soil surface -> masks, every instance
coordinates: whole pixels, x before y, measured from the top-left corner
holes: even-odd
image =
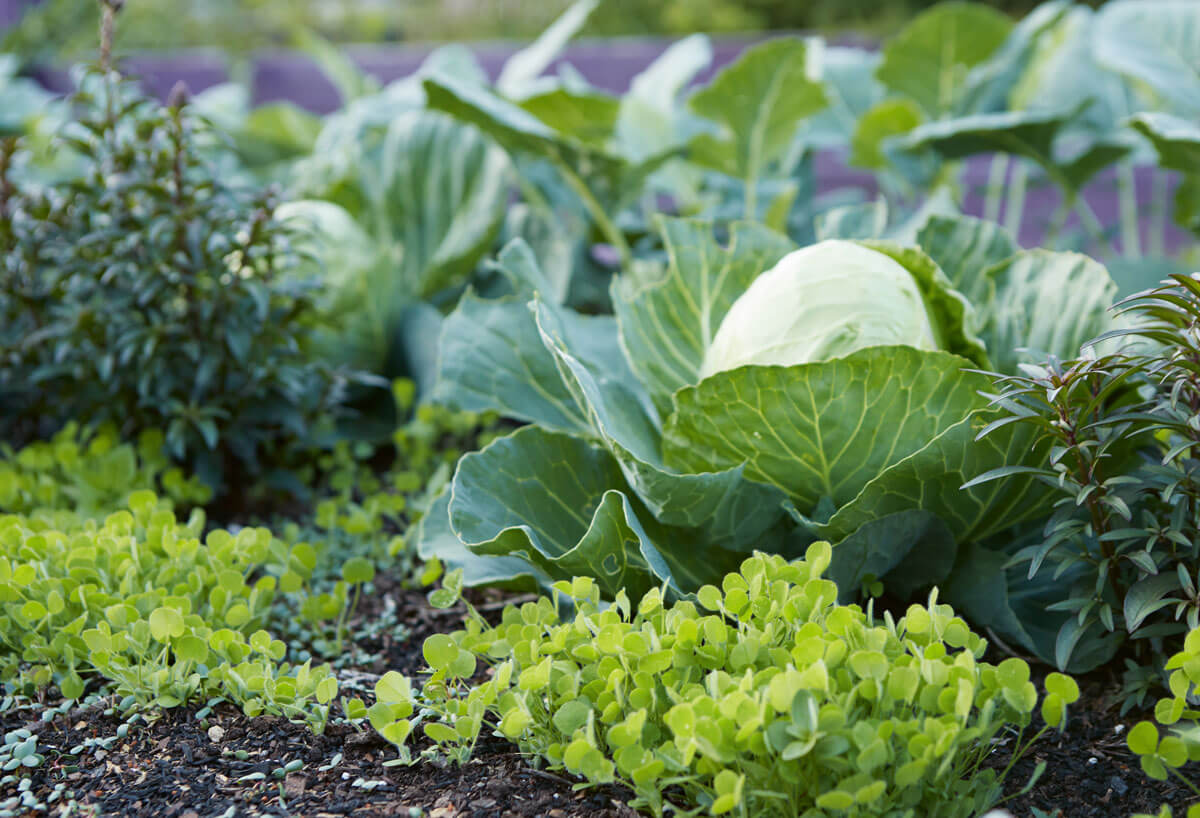
[[[1049,730],[1014,767],[1006,784],[1007,794],[1022,790],[1040,762],[1045,762],[1046,768],[1030,792],[1012,799],[1003,806],[1019,818],[1030,818],[1035,808],[1051,818],[1125,818],[1138,813],[1157,814],[1163,804],[1170,804],[1177,818],[1185,815],[1187,805],[1195,801],[1195,795],[1176,777],[1163,781],[1152,780],[1142,772],[1138,758],[1126,748],[1127,731],[1149,715],[1120,714],[1120,703],[1113,694],[1120,688],[1120,680],[1105,671],[1078,678],[1082,698],[1069,708],[1066,731]],[[1003,768],[1007,765],[1010,749],[989,759],[988,766]],[[1200,765],[1193,764],[1180,770],[1200,786]],[[1030,736],[1045,725],[1039,715],[1030,727]]]
[[[123,722],[119,715],[104,715],[101,710],[75,711],[50,722],[15,719],[6,713],[3,729],[23,727],[36,731],[45,762],[32,772],[33,791],[43,802],[60,781],[88,815],[90,805],[97,814],[186,818],[229,815],[354,816],[426,816],[430,818],[531,818],[545,816],[552,818],[632,818],[638,814],[624,804],[621,791],[611,788],[574,791],[572,779],[531,768],[511,744],[492,738],[482,740],[474,759],[461,767],[423,762],[413,766],[382,766],[397,753],[370,729],[331,724],[323,736],[314,736],[306,727],[273,717],[247,718],[233,708],[221,706],[199,720],[195,708],[171,710],[151,725],[136,726],[106,750],[91,747],[73,756],[69,750],[88,740],[112,737]],[[284,768],[298,760],[303,765],[289,773]]]
[[[0,713],[0,732],[26,728],[36,733],[44,764],[28,772],[32,793],[52,814],[184,817],[267,815],[322,816],[420,816],[430,818],[633,818],[639,814],[626,804],[632,794],[617,787],[575,789],[579,781],[568,775],[536,769],[508,741],[482,737],[473,759],[461,767],[423,761],[413,766],[385,766],[397,753],[370,728],[332,723],[321,736],[278,717],[247,718],[231,706],[219,705],[210,711],[182,708],[166,712],[149,724],[135,724],[119,739],[122,717],[97,705],[43,720],[40,706],[12,707]],[[1182,817],[1191,793],[1178,781],[1155,782],[1142,775],[1136,758],[1125,749],[1125,734],[1139,718],[1121,717],[1111,694],[1118,686],[1115,679],[1098,675],[1082,679],[1083,698],[1071,710],[1066,733],[1048,732],[1015,767],[1007,783],[1010,794],[1021,789],[1040,760],[1047,768],[1033,789],[1003,805],[1019,818],[1127,818],[1137,812],[1154,813],[1166,802]],[[381,581],[359,610],[364,622],[387,620],[388,628],[364,628],[352,654],[365,660],[338,671],[344,696],[368,696],[378,674],[390,669],[416,675],[423,666],[420,647],[426,635],[458,628],[465,609],[435,610],[426,604],[424,593]],[[505,598],[497,592],[469,593],[473,605],[490,619],[498,617]],[[1003,768],[1016,741],[1007,737],[987,765]],[[0,787],[0,801],[17,793],[13,785]],[[58,811],[75,799],[75,811]],[[48,802],[56,787],[60,790],[55,803]]]

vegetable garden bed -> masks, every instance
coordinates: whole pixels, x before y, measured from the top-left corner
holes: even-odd
[[[579,778],[534,764],[513,745],[498,738],[482,739],[470,763],[462,767],[425,762],[412,767],[383,765],[395,755],[392,747],[370,728],[333,725],[316,737],[306,727],[273,717],[250,718],[225,703],[212,708],[182,707],[130,725],[104,701],[58,713],[52,699],[19,705],[10,702],[0,714],[0,732],[30,729],[45,760],[31,775],[31,795],[54,809],[51,795],[59,784],[75,798],[79,814],[199,815],[368,815],[440,818],[631,818],[638,813],[626,805],[632,794],[620,787],[576,788]],[[1156,782],[1146,778],[1125,746],[1124,730],[1133,722],[1120,715],[1112,694],[1120,682],[1104,671],[1080,680],[1083,694],[1064,733],[1046,736],[1014,769],[1007,791],[1021,790],[1039,762],[1048,764],[1034,788],[1005,805],[1013,814],[1081,818],[1126,818],[1136,812],[1154,813],[1164,803],[1183,810],[1191,794],[1176,781]],[[366,639],[361,646],[374,660],[368,666],[341,670],[345,691],[368,696],[381,671],[393,669],[416,676],[424,668],[418,647],[423,636],[458,626],[465,610],[430,608],[423,595],[379,582],[360,613],[366,623],[391,610],[410,636],[400,641]],[[491,607],[514,597],[493,594],[473,597],[478,604]],[[1001,767],[1008,763],[1007,741],[987,764]],[[70,799],[60,794],[58,807]]]
[[[230,83],[195,93],[178,84],[160,102],[119,70],[111,48],[121,2],[104,0],[99,62],[73,71],[70,100],[54,99],[0,59],[0,721],[0,814],[113,814],[730,815],[739,818],[977,818],[1002,805],[1023,818],[1198,814],[1200,755],[1200,287],[1193,235],[1200,232],[1200,7],[1184,0],[1116,0],[1099,10],[1055,0],[1017,23],[983,6],[951,2],[929,10],[875,50],[780,36],[725,57],[702,35],[670,45],[614,96],[558,57],[598,2],[581,0],[536,42],[493,67],[458,46],[443,47],[387,86],[319,39],[306,44],[342,102],[323,117]]]

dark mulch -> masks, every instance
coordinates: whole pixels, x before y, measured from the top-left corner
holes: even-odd
[[[52,722],[23,721],[10,713],[0,719],[4,731],[23,726],[36,731],[46,762],[31,774],[34,791],[45,797],[56,783],[64,782],[81,805],[95,805],[103,815],[169,816],[177,818],[224,815],[233,807],[236,815],[369,816],[423,815],[432,818],[546,818],[632,818],[637,814],[624,804],[615,788],[574,791],[570,778],[532,769],[509,743],[490,738],[482,740],[475,757],[462,768],[422,763],[412,767],[382,765],[397,753],[371,730],[331,724],[324,736],[314,736],[304,727],[273,717],[246,718],[236,709],[220,706],[204,720],[197,720],[194,708],[170,711],[152,725],[136,727],[107,751],[84,751],[76,758],[65,753],[87,739],[114,736],[122,720],[95,709],[71,713]],[[294,759],[304,762],[299,770],[283,775],[282,768]]]

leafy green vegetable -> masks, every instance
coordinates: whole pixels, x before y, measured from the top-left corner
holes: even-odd
[[[829,240],[788,254],[767,272],[759,276],[729,309],[706,354],[700,375],[704,377],[745,365],[793,365],[843,357],[863,347],[905,344],[922,349],[939,349],[941,334],[914,275],[889,256],[849,241]]]
[[[508,163],[502,153],[473,129],[434,112],[410,110],[390,123],[372,160],[357,162],[352,177],[309,189],[319,200],[288,202],[279,215],[314,233],[309,253],[332,284],[325,311],[339,329],[322,345],[328,354],[377,372],[398,374],[395,364],[397,333],[407,306],[461,284],[489,249],[500,228],[509,179]]]
[[[936,118],[958,110],[965,88],[969,70],[984,61],[1002,46],[1013,25],[1005,16],[983,5],[963,2],[945,2],[937,5],[916,18],[884,46],[882,60],[876,72],[879,80],[891,90],[916,101],[929,118]]]
[[[822,339],[820,309],[800,324],[817,353],[804,363],[776,367],[733,358],[709,375],[705,359],[721,360],[723,332],[746,344],[742,323],[771,326],[770,311],[778,308],[784,331],[797,313],[787,298],[812,305],[801,279],[786,279],[794,294],[768,297],[741,317],[735,299],[781,272],[768,270],[795,248],[763,227],[736,224],[725,247],[704,222],[659,219],[669,262],[662,274],[629,276],[612,286],[617,319],[585,316],[541,300],[488,302],[468,297],[445,323],[437,399],[477,410],[491,408],[534,425],[464,459],[451,482],[447,524],[436,525],[437,541],[421,539],[423,554],[521,556],[550,578],[574,575],[565,564],[586,565],[610,596],[623,580],[641,589],[665,580],[675,592],[694,590],[754,547],[793,553],[815,537],[832,539],[839,580],[855,589],[873,566],[883,566],[908,588],[900,555],[931,560],[927,579],[949,574],[956,545],[981,542],[1049,510],[1033,479],[960,491],[976,474],[1008,464],[1036,462],[1044,450],[1026,430],[1004,429],[978,444],[973,439],[991,419],[986,378],[967,369],[997,361],[1009,369],[1024,359],[1010,350],[1026,344],[1068,354],[1097,327],[1107,327],[1106,309],[1115,289],[1101,267],[1077,255],[1017,251],[1011,240],[983,221],[938,219],[922,231],[939,254],[970,246],[990,265],[954,269],[959,286],[982,297],[972,308],[931,259],[917,250],[880,242],[823,244],[817,270],[835,296],[854,292],[858,255],[887,265],[912,287],[939,346],[838,346],[843,318],[858,306],[852,300],[826,312],[831,319]],[[531,254],[517,244],[503,258],[533,265]],[[1058,300],[1078,282],[1095,298]],[[906,514],[890,531],[879,521]],[[897,320],[876,310],[868,320]]]

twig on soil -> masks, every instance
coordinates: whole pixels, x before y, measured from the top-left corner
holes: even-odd
[[[527,767],[525,771],[539,777],[569,786],[574,786],[576,782],[570,780],[564,777],[545,771],[531,767]]]
[[[1024,660],[1029,663],[1035,664],[1039,661],[1034,657],[1018,652],[1005,643],[992,628],[988,627],[986,629],[990,641],[994,643],[1001,651],[1010,656]]]

